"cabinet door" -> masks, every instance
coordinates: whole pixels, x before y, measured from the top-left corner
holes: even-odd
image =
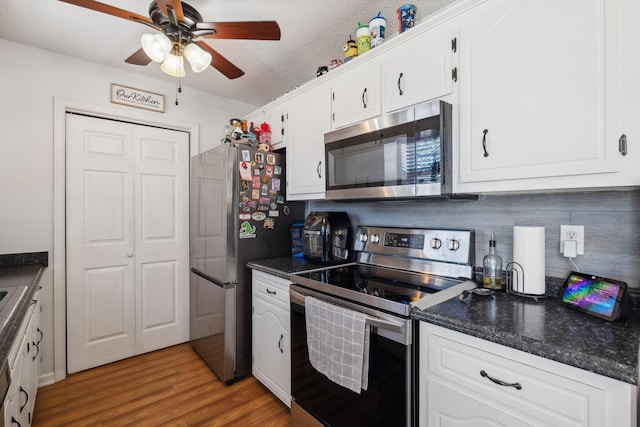
[[[289,332],[285,328],[278,313],[284,310],[259,299],[254,304],[253,322],[255,330],[254,357],[254,374],[260,381],[264,383],[281,399],[287,404],[288,399],[282,397],[290,395],[290,343]]]
[[[289,289],[290,281],[262,272],[253,270],[252,277],[252,285],[253,289],[252,298],[253,311],[252,318],[252,349],[253,353],[252,372],[255,377],[288,406],[290,406],[291,382],[290,329]]]
[[[380,63],[377,58],[366,62],[360,63],[355,67],[333,79],[332,84],[332,127],[335,129],[377,116],[381,114],[380,88],[381,70]]]
[[[553,1],[500,0],[483,3],[464,15],[460,25],[459,49],[460,59],[459,75],[460,93],[460,183],[616,172],[619,168],[618,137],[607,125],[607,117],[617,117],[616,96],[609,96],[609,89],[616,77],[614,61],[607,61],[608,50],[615,49],[615,38],[608,37],[615,29],[617,3],[604,0],[581,0]],[[490,191],[495,187],[487,184],[474,189]],[[523,189],[515,184],[511,190]]]
[[[288,117],[287,128],[287,200],[297,200],[324,199],[325,184],[324,135],[327,129],[326,117],[329,111],[329,88],[321,85],[298,95],[289,102],[287,112]]]
[[[268,105],[258,112],[255,112],[246,118],[248,123],[253,122],[255,127],[259,127],[264,121],[270,126],[272,134],[271,137],[271,144],[275,150],[286,147],[284,140],[284,130],[283,126],[286,118],[282,110],[282,106],[279,104],[273,106]]]
[[[422,102],[438,98],[452,93],[454,80],[452,75],[453,69],[452,61],[457,42],[453,27],[445,24],[422,33],[396,46],[383,55],[383,75],[384,111],[389,112],[407,107]]]

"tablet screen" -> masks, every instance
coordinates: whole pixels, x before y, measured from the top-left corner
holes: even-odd
[[[562,302],[577,309],[607,320],[615,320],[619,307],[619,302],[626,287],[626,283],[589,275],[573,272],[572,271],[565,281],[565,286],[562,297]]]

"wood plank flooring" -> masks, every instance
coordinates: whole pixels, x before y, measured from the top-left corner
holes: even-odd
[[[39,389],[32,427],[77,426],[264,426],[277,427],[290,425],[289,409],[265,388],[252,376],[244,378],[229,386],[223,383],[216,377],[187,343],[120,361],[71,375],[62,381]]]

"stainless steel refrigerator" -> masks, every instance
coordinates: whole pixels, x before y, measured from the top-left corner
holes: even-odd
[[[304,202],[289,203],[285,199],[286,180],[285,155],[259,151],[249,146],[224,144],[192,158],[191,169],[190,222],[190,339],[192,347],[221,379],[228,383],[251,372],[251,270],[246,267],[247,261],[290,255],[291,251],[290,226],[304,218]]]

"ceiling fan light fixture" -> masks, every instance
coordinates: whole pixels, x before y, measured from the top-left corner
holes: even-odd
[[[197,73],[204,71],[211,63],[212,59],[212,55],[208,52],[195,43],[188,43],[184,49],[184,55],[187,59],[193,71]]]
[[[155,62],[163,62],[168,54],[170,53],[173,43],[165,34],[158,33],[160,34],[144,34],[141,38],[141,44],[145,54]]]
[[[183,57],[181,54],[176,55],[173,53],[168,53],[164,61],[161,66],[161,70],[167,74],[176,77],[184,77],[186,73],[185,73]]]

